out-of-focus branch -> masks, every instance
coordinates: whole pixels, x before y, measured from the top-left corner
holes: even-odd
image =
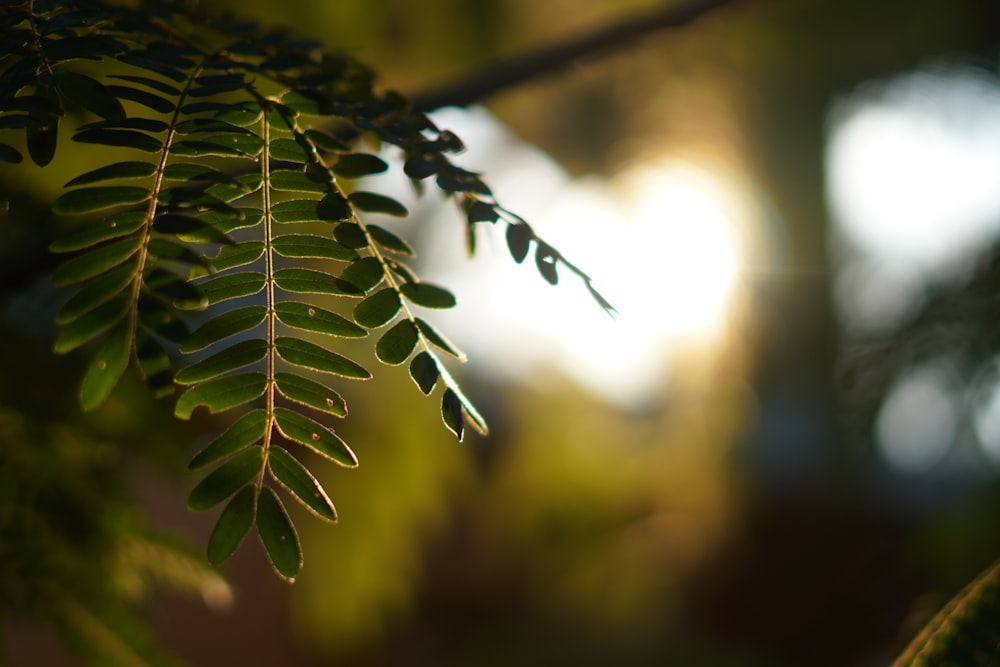
[[[659,30],[681,28],[712,11],[733,3],[735,0],[688,0],[678,3],[668,3],[664,6],[626,18],[565,42],[507,59],[472,73],[452,83],[410,97],[415,110],[430,111],[447,106],[466,106],[505,89],[538,77],[555,73],[570,67],[579,59],[597,56],[634,45],[636,39]]]

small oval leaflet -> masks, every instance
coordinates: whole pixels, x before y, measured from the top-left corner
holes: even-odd
[[[267,309],[263,306],[247,306],[227,312],[210,319],[193,332],[181,346],[181,352],[188,353],[197,351],[231,336],[254,328],[262,323],[266,317]]]
[[[302,556],[296,532],[279,498],[269,487],[263,487],[258,497],[257,504],[256,522],[258,535],[272,565],[279,576],[292,581],[302,566]]]
[[[380,213],[400,217],[406,217],[408,213],[407,209],[399,202],[389,197],[375,193],[362,191],[352,192],[348,197],[350,204],[365,212],[376,213]]]
[[[410,301],[415,304],[429,308],[442,309],[452,308],[457,304],[454,296],[449,290],[431,283],[420,282],[415,283],[405,283],[400,286],[400,293]]]
[[[60,196],[53,205],[52,210],[57,213],[64,214],[81,214],[125,205],[141,203],[149,199],[151,193],[149,189],[133,186],[106,186],[104,187],[87,187],[69,191]]]
[[[288,268],[274,271],[274,282],[281,289],[288,292],[312,294],[327,294],[358,297],[363,296],[363,290],[352,283],[324,272],[308,269]]]
[[[224,458],[260,441],[264,436],[268,423],[267,413],[261,409],[256,409],[245,414],[234,422],[220,435],[194,457],[188,464],[188,468],[193,470],[215,462]]]
[[[233,370],[239,369],[261,360],[265,357],[267,350],[267,345],[265,341],[260,339],[253,339],[237,343],[178,371],[175,377],[175,382],[182,385],[189,385],[208,380]]]
[[[291,364],[310,369],[356,379],[368,379],[372,377],[370,372],[358,364],[343,356],[309,342],[289,337],[278,337],[274,344],[279,355]]]
[[[235,493],[252,479],[260,470],[263,463],[263,449],[259,447],[253,447],[238,454],[224,463],[206,476],[191,492],[188,499],[188,507],[193,511],[205,511],[213,507]]]
[[[319,423],[300,414],[284,408],[275,408],[274,413],[279,432],[288,440],[304,446],[314,451],[324,457],[344,467],[357,467],[357,459],[352,450],[333,431]]]
[[[135,275],[135,266],[130,263],[115,268],[90,281],[65,302],[58,312],[56,318],[56,323],[62,325],[69,323],[120,293],[130,284]]]
[[[353,312],[354,319],[359,324],[370,329],[382,326],[389,322],[399,313],[401,306],[399,295],[394,289],[385,288],[367,297],[356,306]]]
[[[440,375],[437,364],[429,353],[423,351],[413,357],[410,364],[409,371],[410,375],[421,391],[424,395],[429,395],[433,389]]]
[[[278,446],[272,446],[269,451],[268,464],[272,477],[309,511],[320,519],[334,524],[337,520],[336,510],[323,487],[309,471],[297,459],[284,449]]]
[[[283,302],[275,305],[275,311],[279,320],[286,325],[296,328],[340,337],[359,338],[367,335],[367,331],[340,315],[315,306],[299,302]]]
[[[402,363],[410,356],[418,341],[417,329],[409,319],[403,319],[386,332],[380,339],[376,345],[376,356],[382,362],[391,365],[397,365]]]
[[[84,411],[90,411],[100,406],[109,396],[121,377],[128,365],[132,339],[127,328],[119,326],[108,338],[101,350],[92,360],[88,366],[81,385],[80,394],[81,405]]]
[[[353,179],[384,172],[388,169],[388,164],[380,158],[374,155],[362,153],[341,154],[331,170],[336,174],[344,178]]]
[[[408,243],[396,234],[376,225],[368,225],[367,229],[369,234],[374,242],[386,249],[412,257],[415,253]]]
[[[122,264],[138,251],[142,242],[142,236],[138,233],[123,239],[110,242],[84,252],[65,261],[52,273],[51,283],[56,286],[66,286],[82,282],[100,275]]]
[[[275,238],[272,242],[272,246],[277,253],[285,257],[298,257],[331,259],[345,261],[351,261],[358,258],[358,253],[336,240],[320,236],[301,234],[288,234]]]
[[[216,378],[196,385],[180,396],[175,407],[175,415],[181,419],[189,419],[194,409],[200,406],[206,407],[210,413],[215,414],[253,401],[264,393],[268,381],[263,373],[242,373]]]
[[[534,238],[534,234],[528,225],[521,223],[508,224],[506,232],[506,241],[512,258],[518,263],[523,262],[528,253],[530,241]]]
[[[247,485],[242,488],[232,499],[223,510],[218,519],[209,538],[207,546],[207,559],[214,565],[218,565],[225,561],[236,549],[243,540],[254,522],[255,514],[256,494],[253,485]]]
[[[279,394],[292,401],[304,405],[325,413],[340,417],[347,416],[347,407],[345,401],[337,392],[317,382],[289,373],[277,372],[274,377]]]

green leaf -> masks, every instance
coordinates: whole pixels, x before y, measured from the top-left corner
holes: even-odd
[[[349,264],[341,274],[340,278],[355,287],[362,292],[367,292],[381,283],[385,276],[382,264],[376,257],[363,257]]]
[[[283,223],[325,221],[337,222],[351,218],[352,212],[346,200],[340,194],[329,194],[319,200],[296,200],[278,203],[271,207],[271,214],[274,220]]]
[[[54,156],[57,147],[59,116],[55,115],[46,116],[47,123],[43,126],[26,128],[26,142],[30,157],[37,166],[43,167],[50,163]]]
[[[453,294],[445,288],[427,282],[418,282],[416,283],[405,283],[400,286],[400,293],[410,301],[418,305],[430,308],[444,309],[456,306],[456,300]]]
[[[388,169],[388,165],[384,160],[374,155],[361,153],[342,154],[331,169],[337,175],[344,178],[353,179],[384,172]]]
[[[213,507],[235,493],[254,478],[260,471],[263,464],[263,449],[259,447],[253,447],[237,454],[210,473],[198,484],[192,490],[188,498],[188,508],[193,511],[205,511]]]
[[[458,397],[452,389],[448,387],[445,391],[442,398],[441,409],[442,418],[446,426],[455,434],[459,441],[463,440],[464,432],[464,419],[463,415],[462,404]]]
[[[80,391],[81,405],[84,411],[91,411],[103,404],[117,384],[128,365],[132,340],[129,330],[125,327],[119,327],[109,336],[101,350],[90,363],[84,375]]]
[[[294,528],[280,500],[270,488],[261,488],[258,498],[256,521],[258,535],[272,565],[280,576],[290,581],[294,580],[302,565],[302,553]]]
[[[158,233],[175,235],[180,239],[187,242],[200,242],[231,243],[230,239],[221,231],[201,218],[173,213],[165,213],[160,215],[154,220],[153,227]]]
[[[56,323],[62,325],[67,324],[121,293],[135,276],[135,266],[131,263],[116,268],[90,281],[70,298],[66,302],[59,310],[55,319]]]
[[[143,76],[125,75],[109,75],[109,78],[121,80],[146,86],[172,97],[177,97],[181,95],[180,90],[173,86],[162,81]]]
[[[386,288],[374,293],[363,300],[354,308],[353,317],[357,323],[370,329],[379,327],[389,322],[399,313],[401,306],[399,295],[394,289]]]
[[[465,417],[468,419],[475,430],[482,435],[488,435],[488,427],[485,420],[472,403],[463,393],[459,387],[451,378],[446,376],[445,378],[448,388],[446,395],[450,392],[452,396],[456,399],[464,412]]]
[[[76,72],[62,70],[55,73],[56,82],[61,93],[81,106],[101,117],[111,120],[123,120],[126,116],[125,111],[118,99],[107,90],[104,85],[89,76]]]
[[[203,405],[213,415],[250,402],[263,394],[267,383],[266,376],[262,373],[242,373],[213,379],[193,387],[180,396],[175,407],[175,416],[185,420],[189,419],[194,409]]]
[[[347,412],[346,404],[341,396],[333,390],[317,382],[288,373],[275,373],[275,379],[278,390],[284,397],[290,400],[339,417],[346,416]]]
[[[64,193],[53,203],[52,210],[57,213],[64,214],[81,214],[129,204],[137,204],[148,200],[151,193],[149,189],[132,186],[108,186],[106,187],[97,187],[81,188]]]
[[[414,252],[407,242],[397,235],[383,228],[376,225],[367,225],[368,233],[374,242],[386,249],[410,256],[414,256]]]
[[[236,274],[216,277],[197,284],[197,288],[207,299],[210,304],[216,304],[230,299],[244,297],[258,293],[263,289],[266,279],[263,273],[238,273]]]
[[[91,340],[109,329],[123,318],[128,308],[128,298],[123,295],[107,302],[90,311],[64,326],[58,333],[54,342],[54,351],[58,354],[64,354]]]
[[[336,226],[334,230],[334,237],[339,243],[348,248],[355,249],[367,247],[369,243],[368,237],[365,232],[359,224],[351,222],[352,223],[342,223]]]
[[[410,375],[419,388],[425,395],[429,395],[433,389],[440,375],[437,365],[432,356],[427,351],[423,351],[412,358],[409,369]]]
[[[316,452],[325,458],[345,467],[357,467],[357,458],[348,446],[331,430],[315,421],[293,411],[283,408],[275,408],[274,413],[279,432],[288,440],[302,445]]]
[[[358,254],[353,250],[346,247],[334,239],[311,235],[289,234],[275,238],[272,242],[272,246],[277,253],[285,257],[303,258],[320,258],[346,261],[350,261],[358,258]]]
[[[559,279],[556,267],[557,256],[555,250],[543,242],[538,242],[538,246],[535,255],[536,267],[545,280],[552,285],[556,285]]]
[[[246,306],[229,311],[215,317],[204,323],[188,337],[180,347],[180,351],[184,353],[191,353],[202,349],[236,334],[255,328],[263,322],[267,314],[267,309],[263,306]]]
[[[530,242],[534,236],[533,232],[529,226],[521,223],[509,224],[506,231],[506,240],[511,256],[517,263],[521,263],[527,256]]]
[[[185,385],[195,384],[246,366],[261,360],[267,355],[267,343],[260,339],[253,339],[237,343],[193,364],[182,369],[176,375],[175,380],[178,384]]]
[[[189,469],[193,470],[215,462],[258,442],[264,437],[268,424],[268,418],[266,412],[260,408],[247,413],[231,424],[229,428],[196,455],[192,459],[188,465]]]
[[[274,277],[275,284],[284,291],[299,293],[328,294],[346,296],[363,296],[363,291],[350,282],[323,272],[307,269],[296,269],[290,268],[275,271]]]
[[[341,337],[354,338],[359,338],[367,335],[367,331],[338,314],[308,304],[297,302],[284,302],[275,305],[275,312],[282,323],[295,328]]]
[[[467,207],[467,219],[469,224],[474,224],[478,222],[484,222],[495,223],[500,218],[495,206],[478,199],[473,199]]]
[[[361,366],[347,358],[314,344],[294,338],[280,337],[275,340],[275,347],[282,358],[291,364],[310,369],[356,379],[371,379],[371,373]]]
[[[161,343],[154,337],[143,329],[138,329],[135,333],[135,342],[137,365],[137,369],[151,391],[154,398],[159,399],[171,395],[174,390],[171,359]]]
[[[358,191],[350,194],[348,198],[350,204],[363,211],[374,213],[381,213],[399,217],[406,217],[408,213],[407,209],[399,202],[389,197],[371,192]]]
[[[410,356],[418,341],[417,329],[408,318],[400,321],[385,333],[376,344],[376,356],[382,362],[391,365],[397,365],[402,363]]]
[[[108,180],[126,178],[139,178],[151,176],[155,173],[156,166],[150,163],[135,161],[127,161],[109,165],[85,173],[68,182],[64,187],[73,187]]]
[[[466,355],[462,352],[450,341],[446,338],[427,322],[421,318],[415,318],[415,322],[420,333],[428,342],[461,362],[466,360]]]
[[[163,97],[141,89],[128,86],[116,85],[107,85],[106,88],[110,93],[121,100],[129,100],[142,105],[154,111],[164,114],[172,113],[176,107],[171,101]]]
[[[207,560],[214,565],[218,565],[225,561],[238,547],[249,531],[254,522],[255,516],[256,494],[253,485],[247,485],[242,488],[227,505],[221,513],[209,538],[207,548]]]
[[[61,253],[71,252],[90,247],[104,241],[130,234],[140,228],[144,223],[146,216],[145,212],[137,211],[131,211],[115,214],[99,222],[93,222],[70,234],[51,243],[49,247],[50,252]]]
[[[175,126],[175,129],[178,134],[184,135],[198,133],[226,133],[253,134],[251,131],[243,127],[215,118],[194,118],[182,121]]]
[[[142,235],[136,234],[127,238],[105,244],[77,255],[65,261],[52,273],[51,283],[56,286],[64,286],[78,283],[99,275],[123,263],[137,252],[142,243]]]
[[[322,115],[326,112],[326,108],[329,104],[325,97],[317,93],[311,95],[311,91],[289,90],[282,94],[280,99],[282,103],[296,112],[308,115]]]
[[[125,147],[147,152],[159,152],[163,146],[162,141],[143,132],[129,129],[99,128],[94,128],[77,132],[73,137],[73,141],[80,143],[98,144],[113,147]]]
[[[272,446],[269,451],[268,466],[273,478],[307,509],[317,517],[334,524],[337,520],[336,509],[321,484],[302,464],[283,448],[276,446]]]
[[[210,261],[211,266],[217,271],[222,271],[233,268],[244,266],[252,263],[259,259],[263,254],[264,250],[264,244],[260,241],[251,241],[225,247],[213,258]]]
[[[313,174],[302,171],[291,171],[279,170],[271,173],[268,179],[270,186],[276,190],[292,192],[325,193],[332,187],[328,180],[318,180]]]
[[[309,149],[293,139],[285,138],[278,138],[271,141],[268,148],[271,159],[285,161],[304,163],[308,161],[310,154]]]

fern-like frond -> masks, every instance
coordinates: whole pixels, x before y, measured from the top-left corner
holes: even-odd
[[[347,57],[325,53],[317,43],[214,16],[196,7],[174,3],[126,8],[98,2],[25,2],[2,2],[0,44],[0,161],[46,164],[57,154],[60,124],[84,116],[72,129],[73,143],[95,147],[96,164],[68,182],[53,211],[83,222],[50,249],[67,257],[52,276],[54,284],[76,289],[58,313],[57,353],[94,348],[79,391],[83,409],[102,406],[131,365],[160,396],[180,390],[174,413],[186,420],[200,407],[211,413],[242,412],[223,433],[192,459],[191,468],[214,467],[190,493],[189,508],[199,511],[225,504],[208,544],[211,562],[225,561],[254,526],[279,576],[292,579],[303,560],[294,528],[281,498],[288,496],[321,520],[336,521],[335,507],[311,470],[298,457],[304,449],[346,468],[358,465],[355,455],[327,421],[348,414],[340,385],[372,376],[340,343],[371,335],[376,359],[388,365],[405,364],[422,394],[440,393],[440,416],[460,440],[467,426],[486,434],[487,424],[445,366],[445,359],[465,361],[464,354],[424,318],[423,311],[452,308],[457,300],[446,287],[422,281],[404,261],[414,254],[407,240],[368,219],[372,214],[405,217],[408,209],[387,194],[355,189],[355,180],[391,169],[382,157],[355,149],[338,137],[342,127],[400,149],[405,173],[418,187],[429,178],[466,211],[471,251],[476,223],[505,221],[510,254],[520,263],[533,247],[542,278],[555,285],[560,265],[581,277],[605,310],[614,311],[592,288],[590,278],[538,237],[524,221],[500,207],[478,175],[453,165],[448,156],[463,149],[460,140],[410,108],[400,95],[375,93],[371,71]],[[177,352],[197,357],[178,371],[173,368]]]

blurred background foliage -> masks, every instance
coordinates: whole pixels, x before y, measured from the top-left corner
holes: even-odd
[[[880,98],[901,75],[926,70],[945,83],[972,68],[985,90],[997,88],[1000,6],[991,1],[737,0],[680,30],[659,32],[490,96],[466,115],[446,111],[502,203],[527,218],[584,269],[622,287],[616,296],[639,307],[609,326],[598,312],[567,322],[558,307],[572,287],[551,288],[487,268],[487,276],[522,295],[497,302],[478,272],[489,260],[461,260],[461,228],[433,201],[397,228],[418,236],[424,274],[461,289],[455,338],[473,354],[463,375],[494,434],[456,445],[400,369],[378,369],[398,380],[361,387],[341,431],[363,462],[357,471],[330,470],[323,482],[340,511],[338,527],[301,518],[306,566],[293,588],[271,578],[259,544],[248,542],[223,570],[229,584],[198,564],[212,519],[185,512],[185,460],[219,425],[208,420],[180,426],[137,385],[121,388],[106,408],[82,417],[74,405],[78,359],[51,359],[52,314],[60,299],[47,285],[44,248],[58,230],[43,211],[61,184],[87,167],[82,152],[42,171],[23,166],[0,186],[5,196],[39,211],[0,224],[4,350],[0,381],[0,580],[6,651],[11,665],[74,664],[55,644],[54,636],[78,636],[105,660],[141,665],[157,643],[184,665],[368,665],[867,665],[886,664],[954,593],[1000,555],[1000,485],[981,413],[996,382],[991,251],[1000,216],[968,247],[934,271],[882,249],[866,253],[832,196],[830,149],[846,110]],[[219,1],[214,4],[267,25],[285,25],[371,64],[384,87],[420,94],[504,58],[567,39],[661,4],[653,0],[459,0]],[[708,321],[670,321],[678,292],[702,301],[704,274],[671,271],[689,252],[667,240],[632,238],[612,220],[558,219],[556,203],[611,189],[611,210],[637,224],[649,201],[628,199],[629,182],[678,170],[700,174],[743,203],[725,223],[735,255],[733,279]],[[937,434],[929,454],[899,455],[886,416],[893,386],[929,360],[946,366],[945,417],[925,422],[942,401],[912,401],[897,420]],[[654,347],[638,363],[649,378],[640,391],[606,371],[638,339],[588,336],[628,324],[635,315]],[[850,309],[896,285],[874,270],[851,283],[848,269],[877,260],[905,269],[919,295],[875,301],[876,327]],[[490,309],[511,302],[539,326],[512,326]],[[653,217],[696,226],[691,210],[664,205]],[[646,179],[644,188],[667,192],[678,181]],[[137,604],[152,621],[146,629],[129,611]],[[989,176],[1000,153],[979,165]],[[583,341],[580,356],[562,354]]]

